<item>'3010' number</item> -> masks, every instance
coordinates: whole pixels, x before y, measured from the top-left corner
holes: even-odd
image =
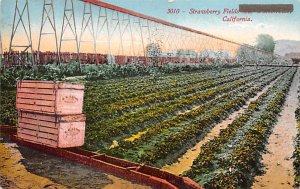
[[[179,14],[180,13],[180,9],[168,9],[167,14]]]

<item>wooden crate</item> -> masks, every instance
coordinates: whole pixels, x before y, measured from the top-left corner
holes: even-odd
[[[84,145],[85,129],[85,122],[86,118],[84,114],[72,115],[62,115],[42,114],[34,112],[28,112],[20,111],[19,114],[18,125],[17,136],[21,138],[35,143],[42,144],[48,146],[61,148],[76,147]]]
[[[78,84],[61,82],[47,81],[40,81],[22,80],[17,82],[16,108],[17,110],[22,111],[28,111],[49,114],[67,115],[74,114],[82,114],[83,104],[84,88],[84,84]]]

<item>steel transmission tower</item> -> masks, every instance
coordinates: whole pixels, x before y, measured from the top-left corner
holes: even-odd
[[[62,27],[60,41],[59,50],[59,54],[61,54],[62,43],[68,41],[75,41],[76,45],[77,52],[78,56],[78,60],[80,63],[80,55],[78,39],[77,34],[76,24],[74,10],[74,5],[73,0],[65,0],[64,11],[64,13]],[[70,29],[73,36],[73,38],[65,38],[65,33],[67,28],[69,28]]]
[[[38,57],[40,61],[40,52],[42,37],[45,35],[54,35],[55,41],[57,57],[59,62],[60,62],[59,51],[58,43],[56,26],[55,19],[54,9],[53,0],[44,0],[43,9],[42,19],[38,45],[38,53],[39,53]],[[47,22],[47,20],[50,25],[50,27],[51,31],[47,32],[44,32],[44,27]],[[46,29],[49,30],[49,28]]]
[[[123,55],[124,50],[123,46],[123,42],[121,29],[120,12],[118,11],[112,11],[111,23],[112,25],[112,30],[110,34],[110,39],[111,41],[113,36],[116,32],[116,36],[117,34],[120,42],[120,47],[119,45],[117,54],[121,54]]]
[[[124,26],[121,31],[121,36],[122,40],[124,39],[124,35],[129,29],[130,43],[129,50],[128,54],[132,54],[133,56],[135,54],[134,49],[134,42],[132,29],[132,25],[130,15],[127,14],[123,14],[123,19],[122,17],[121,21]]]
[[[0,32],[0,67],[2,65],[3,51],[2,41],[1,30]]]
[[[0,56],[2,56],[3,52],[2,38],[1,33],[0,31]],[[0,59],[0,61],[1,61],[1,60]]]
[[[92,43],[93,45],[93,50],[95,54],[96,52],[96,38],[94,28],[93,16],[92,9],[92,5],[89,3],[84,3],[84,8],[82,22],[81,32],[80,36],[79,45],[79,50],[81,50],[81,44],[87,42]],[[92,40],[86,40],[88,41],[83,40],[83,36],[88,30],[91,37],[92,35]]]
[[[25,0],[25,3],[22,7],[19,3],[19,0],[16,0],[14,15],[12,31],[11,36],[9,49],[10,53],[14,50],[20,49],[21,51],[21,56],[17,56],[13,59],[17,58],[19,60],[13,60],[19,62],[19,64],[24,63],[30,63],[34,64],[33,49],[32,43],[31,28],[28,0]],[[16,34],[19,28],[23,29],[23,32],[26,34],[21,36],[26,37],[27,41],[28,42],[21,45],[14,45],[15,41]],[[31,58],[25,55],[29,50],[31,54]]]
[[[111,56],[112,52],[111,47],[110,35],[110,31],[109,29],[110,27],[108,21],[108,15],[107,8],[99,7],[98,14],[97,25],[95,37],[96,37],[96,41],[98,41],[100,37],[105,37],[99,34],[106,30],[106,36],[105,36],[107,39],[107,44],[108,48],[106,53],[110,56],[108,56],[109,62],[111,62]],[[98,48],[98,46],[95,47]]]

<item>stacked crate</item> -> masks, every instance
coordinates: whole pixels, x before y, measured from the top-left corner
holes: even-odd
[[[17,86],[16,107],[18,111],[18,130],[17,135],[18,137],[31,142],[58,148],[64,148],[81,146],[84,144],[85,128],[85,121],[86,119],[84,114],[82,114],[84,90],[84,85],[78,84],[49,81],[37,81],[21,80],[23,81],[18,81]]]

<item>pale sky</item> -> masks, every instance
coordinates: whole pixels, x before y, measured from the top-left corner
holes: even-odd
[[[107,2],[144,13],[145,14],[161,18],[177,24],[201,30],[207,32],[242,43],[254,44],[256,36],[261,33],[266,33],[272,35],[276,40],[283,39],[300,40],[300,0],[176,0],[172,3],[168,3],[168,0],[121,0],[107,0]],[[240,14],[232,14],[232,16],[246,17],[247,16],[252,18],[253,22],[239,22],[233,23],[223,22],[222,19],[225,16],[231,16],[231,15],[226,14],[214,15],[198,15],[182,14],[174,15],[166,14],[166,10],[169,8],[179,8],[188,12],[191,8],[198,9],[203,9],[222,10],[225,8],[233,9],[238,8],[238,4],[294,4],[294,11],[290,14]]]
[[[170,0],[106,0],[106,2],[138,12],[174,23],[202,31],[241,43],[254,44],[257,35],[262,33],[272,35],[275,40],[284,39],[296,40],[300,41],[300,0],[211,0],[176,0],[173,2],[167,2]],[[256,13],[248,14],[223,14],[224,8],[233,9],[238,9],[239,4],[250,4],[254,4],[265,3],[263,4],[289,3],[294,4],[294,12],[286,14],[280,14],[276,13],[270,14],[260,14]],[[7,51],[12,28],[15,0],[0,0],[0,9],[1,25],[0,25],[3,41],[3,46]],[[29,0],[29,5],[32,30],[33,46],[36,51],[37,48],[38,35],[40,30],[43,0]],[[63,12],[63,0],[54,0],[55,6],[56,29],[59,34],[61,30]],[[74,0],[78,37],[81,30],[83,3],[78,0]],[[253,20],[250,22],[224,22],[223,19],[226,16],[248,17]],[[212,14],[200,14],[196,15],[189,14],[190,9],[201,10],[210,10],[221,11],[222,13],[218,15]],[[42,43],[42,50],[51,50],[55,43],[53,38],[49,37]],[[167,14],[168,8],[179,8],[181,12],[178,14]],[[16,38],[17,43],[21,44],[25,40],[24,35],[20,34]],[[96,24],[98,7],[93,6],[94,23]],[[76,49],[74,44],[65,44],[65,50],[72,50]],[[92,44],[88,43],[81,48],[91,49]],[[99,42],[101,47],[108,45],[105,41]],[[18,1],[22,3],[23,0]]]

